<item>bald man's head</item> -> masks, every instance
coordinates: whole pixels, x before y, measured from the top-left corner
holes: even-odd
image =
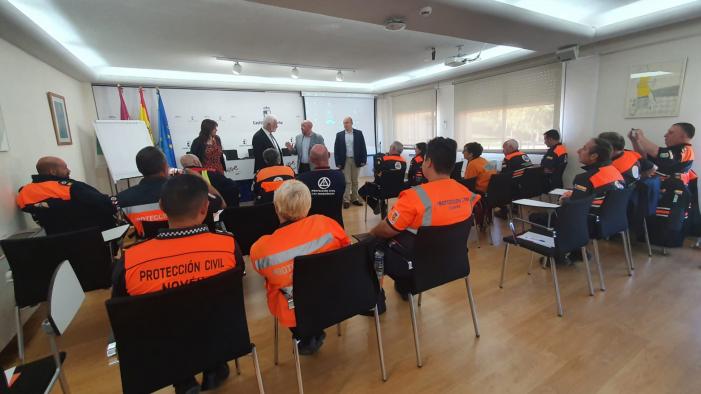
[[[47,175],[55,176],[63,178],[67,178],[70,176],[70,172],[65,161],[57,157],[48,156],[40,158],[36,164],[36,170],[39,175]]]
[[[514,139],[510,139],[506,141],[505,141],[503,145],[503,153],[506,155],[510,154],[519,150],[519,146],[518,142]]]
[[[311,148],[310,153],[310,161],[314,166],[315,168],[320,167],[329,167],[329,162],[330,154],[327,148],[322,144],[316,144]]]
[[[196,155],[192,154],[185,154],[180,158],[180,162],[183,168],[196,167],[202,167],[201,161],[200,160]]]
[[[313,123],[309,120],[304,120],[301,124],[301,129],[302,133],[304,136],[308,136],[311,135],[313,126]]]
[[[353,124],[353,120],[349,115],[348,117],[344,118],[343,122],[344,128],[345,130],[349,132],[352,131]]]

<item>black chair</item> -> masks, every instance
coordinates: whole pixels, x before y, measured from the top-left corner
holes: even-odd
[[[250,251],[250,247],[262,236],[272,234],[279,226],[279,220],[272,203],[257,205],[231,208],[227,208],[221,213],[220,218],[224,223],[227,230],[233,234],[238,242],[243,255],[248,255]]]
[[[116,342],[122,383],[123,393],[139,393],[152,392],[195,375],[217,363],[227,362],[248,354],[252,355],[259,392],[264,392],[255,345],[250,340],[243,297],[242,270],[237,268],[212,277],[173,289],[137,296],[114,298],[106,301],[106,306]]]
[[[235,149],[232,149],[228,150],[223,150],[223,152],[226,158],[226,160],[238,160],[238,151]]]
[[[629,187],[628,188],[608,191],[601,207],[598,215],[590,214],[592,218],[592,222],[590,222],[590,236],[593,243],[595,256],[599,270],[602,291],[605,290],[603,272],[601,268],[598,244],[598,240],[608,238],[620,233],[622,240],[626,262],[626,268],[629,276],[632,276],[632,272],[634,265],[630,243],[627,209],[630,197],[634,190],[633,188]]]
[[[312,194],[311,201],[311,207],[308,215],[318,214],[326,216],[333,219],[342,227],[344,227],[343,214],[342,215],[343,196],[342,194],[337,196],[315,195]]]
[[[68,262],[64,261],[56,269],[52,275],[48,291],[45,297],[49,300],[48,305],[49,312],[47,318],[43,321],[42,326],[49,339],[52,355],[47,357],[18,366],[14,371],[12,385],[9,386],[4,373],[0,372],[0,393],[50,393],[56,382],[60,382],[62,392],[66,394],[70,392],[63,370],[63,364],[67,353],[59,351],[55,337],[64,334],[83,302],[85,297],[74,271]]]
[[[655,186],[658,191],[660,184],[659,178],[656,177],[653,179],[642,180],[635,183],[637,198],[636,210],[633,213],[633,218],[640,221],[638,228],[642,227],[642,231],[646,244],[648,252],[648,256],[652,257],[652,252],[647,221],[647,217],[655,215],[655,209],[657,205],[657,201],[653,201],[652,193],[650,189]]]
[[[543,167],[537,166],[530,166],[532,167],[525,168],[522,176],[514,179],[515,182],[513,191],[514,195],[514,199],[524,199],[537,197],[546,192],[545,189],[545,177]]]
[[[526,231],[519,233],[515,233],[513,222],[508,222],[515,235],[504,237],[505,249],[502,265],[501,276],[499,287],[503,289],[506,265],[510,245],[516,245],[546,257],[550,267],[555,291],[558,317],[563,315],[555,257],[577,249],[581,249],[584,262],[589,293],[592,297],[594,294],[589,263],[586,252],[586,246],[589,242],[588,221],[588,212],[593,198],[581,198],[583,199],[569,200],[565,201],[555,212],[558,218],[557,223],[554,228],[544,226],[518,218],[514,219],[531,225],[537,231]],[[528,238],[535,234],[541,235],[552,243],[552,245],[541,243]]]
[[[451,172],[451,178],[455,180],[458,180],[463,179],[462,166],[463,168],[463,161],[458,161],[460,162],[456,162],[454,167],[452,171]]]
[[[294,289],[293,293],[297,335],[304,336],[314,335],[324,329],[337,324],[339,328],[338,335],[341,336],[340,323],[350,318],[375,308],[374,320],[380,361],[381,376],[383,381],[387,380],[382,342],[380,322],[376,304],[380,291],[380,284],[374,268],[372,257],[374,240],[368,239],[337,250],[311,255],[296,257],[294,261],[293,278]],[[299,359],[298,340],[294,339],[293,344],[293,352],[296,365],[299,392],[304,393]],[[278,360],[278,322],[275,318],[275,365]]]
[[[404,181],[405,172],[400,170],[387,170],[382,173],[382,175],[376,178],[375,182],[378,186],[379,192],[377,199],[381,201],[380,203],[386,207],[389,199],[398,197],[401,192],[407,188],[407,187]],[[368,206],[366,197],[365,202],[365,220],[367,223],[367,218]],[[384,219],[387,213],[385,208],[380,216]]]
[[[511,214],[511,203],[513,200],[513,188],[514,188],[511,174],[497,173],[492,175],[488,184],[487,190],[483,197],[483,206],[485,213],[487,224],[487,230],[490,234],[490,240],[491,244],[495,244],[491,234],[491,224],[493,223],[493,219],[492,215],[494,208],[500,207],[501,209],[505,209],[507,214],[507,220]]]
[[[460,279],[464,278],[476,337],[480,336],[475,304],[469,279],[470,269],[467,244],[471,227],[473,221],[469,220],[446,226],[432,226],[420,227],[417,233],[412,253],[413,259],[410,263],[413,267],[409,281],[409,302],[412,326],[414,337],[417,364],[418,368],[422,366],[422,362],[414,301],[414,295],[419,294],[418,306],[421,307],[421,294],[438,286]]]
[[[156,237],[161,229],[166,229],[169,227],[167,219],[163,221],[145,221],[141,222],[143,228],[144,238],[149,239]]]
[[[462,178],[457,179],[457,181],[474,193],[479,193],[476,189],[476,185],[477,177],[473,177],[475,178],[466,179]]]
[[[96,228],[79,231],[41,237],[2,240],[0,244],[4,252],[12,273],[15,301],[15,315],[19,358],[24,361],[24,341],[20,310],[46,301],[52,277],[58,266],[65,260],[69,261],[79,280],[84,292],[111,287],[111,252],[103,240],[101,231]]]

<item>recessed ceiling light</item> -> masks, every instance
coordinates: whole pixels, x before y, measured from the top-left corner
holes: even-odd
[[[390,17],[385,20],[385,24],[384,26],[385,30],[392,31],[400,31],[405,29],[406,27],[406,23],[405,23],[403,18],[399,17]]]
[[[296,79],[300,78],[299,77],[299,71],[297,67],[293,67],[291,71],[291,78]]]
[[[343,74],[341,70],[339,70],[336,75],[336,81],[341,82],[345,79],[344,78]]]
[[[238,61],[233,65],[232,73],[233,71],[233,74],[237,75],[241,74],[242,70],[242,67]]]

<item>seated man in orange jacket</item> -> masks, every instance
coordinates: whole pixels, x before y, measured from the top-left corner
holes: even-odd
[[[295,172],[291,167],[277,164],[281,162],[279,151],[273,148],[268,148],[262,154],[264,162],[266,166],[262,168],[256,173],[253,186],[253,190],[256,197],[255,203],[259,204],[272,202],[273,198],[273,194],[280,186],[284,181],[295,178]]]
[[[450,138],[437,137],[428,142],[425,158],[422,169],[428,183],[416,186],[402,192],[386,218],[369,232],[377,238],[391,239],[401,245],[401,249],[411,255],[418,228],[424,226],[446,226],[467,220],[471,217],[474,204],[479,200],[480,196],[470,191],[464,186],[451,178],[456,159],[457,143]],[[393,248],[386,248],[384,271],[395,280],[395,288],[404,300],[408,300],[407,280],[411,270],[406,261],[411,259],[410,255],[398,255]]]
[[[205,181],[196,175],[184,174],[169,179],[164,185],[159,205],[168,217],[169,229],[161,231],[156,238],[133,245],[125,250],[123,259],[116,264],[113,280],[113,297],[142,295],[181,286],[207,278],[235,268],[242,268],[244,264],[240,249],[232,234],[222,232],[210,233],[206,224],[202,224],[209,208],[208,187]],[[205,370],[203,376],[202,390],[212,389],[220,385],[229,373],[228,364],[222,363]],[[200,387],[193,376],[180,382],[174,382],[176,393],[198,393]],[[197,316],[183,316],[183,319],[197,319]]]
[[[283,183],[275,192],[273,201],[280,224],[280,228],[270,235],[265,235],[252,245],[250,252],[251,261],[255,270],[265,278],[269,311],[285,326],[288,327],[299,342],[299,354],[308,355],[316,353],[323,343],[325,336],[324,331],[309,337],[298,337],[295,332],[296,321],[293,297],[293,276],[294,258],[298,256],[316,254],[338,249],[350,244],[350,240],[340,225],[332,219],[321,215],[307,216],[311,205],[311,194],[306,185],[298,180],[290,180]]]

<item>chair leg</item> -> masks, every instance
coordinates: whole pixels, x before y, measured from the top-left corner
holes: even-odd
[[[594,249],[595,257],[596,260],[599,277],[600,288],[601,292],[606,290],[603,271],[599,253],[598,242],[595,238],[592,241]]]
[[[591,275],[590,268],[589,259],[588,259],[586,247],[582,247],[581,250],[586,272],[587,283],[589,291],[589,295],[593,297],[594,293]]]
[[[279,328],[278,319],[274,317],[274,364],[277,365],[279,360],[278,356],[279,350],[278,352],[279,342]]]
[[[505,275],[505,271],[508,254],[510,244],[506,242],[505,249],[502,265],[501,276],[499,287],[503,288],[504,279]]]
[[[257,352],[255,345],[253,345],[252,348],[251,353],[254,365],[254,368],[258,385],[259,392],[260,394],[264,394],[264,390],[262,378],[259,363]]]
[[[527,272],[528,275],[531,275],[531,269],[534,258],[535,253],[533,252],[531,252],[531,255],[529,264]]]
[[[376,333],[377,342],[380,361],[381,375],[383,381],[387,381],[387,374],[385,364],[383,346],[381,330],[379,315],[378,311],[378,307],[376,304],[374,312]]]
[[[25,358],[25,351],[24,353],[25,348],[23,331],[23,327],[21,319],[21,311],[19,307],[15,305],[15,311],[16,331],[18,351],[18,356],[20,361],[20,365],[24,364]]]
[[[480,334],[479,325],[477,315],[476,306],[469,278],[469,276],[465,278],[466,288],[467,290],[468,300],[470,308],[475,332],[475,336],[479,338]]]
[[[56,343],[55,336],[49,330],[53,331],[53,329],[51,328],[46,329],[46,326],[51,326],[47,319],[43,324],[45,327],[45,331],[50,334],[48,335],[51,349],[58,373],[58,377],[59,381],[63,394],[70,394],[70,390],[65,376],[63,367],[60,358],[60,354]]]
[[[293,339],[293,350],[296,367],[297,380],[298,386],[298,390],[299,394],[303,394],[304,392],[302,379],[300,361],[299,350],[298,346],[300,341],[294,338]]]
[[[422,301],[422,293],[419,293],[417,303],[418,307],[421,307]]]
[[[643,222],[645,241],[647,246],[648,254],[649,257],[652,257],[652,252],[651,247],[648,230],[646,219],[647,218],[643,217]]]
[[[367,197],[365,197],[365,201],[364,214],[364,220],[366,224],[367,222],[367,211],[368,213]]]
[[[630,258],[628,253],[628,249],[626,236],[624,232],[620,233],[622,240],[622,242],[624,250],[625,259],[628,276],[632,276],[632,271],[630,263]]]
[[[548,262],[550,265],[553,281],[555,292],[557,307],[557,313],[559,317],[563,316],[563,308],[562,308],[560,292],[559,285],[557,277],[556,266],[555,262],[553,258],[548,258]]]
[[[417,364],[417,367],[422,367],[422,363],[420,349],[419,336],[417,324],[416,319],[416,315],[414,303],[414,295],[409,293],[409,302],[411,318],[412,327],[414,336],[415,348]]]
[[[633,256],[631,239],[630,238],[630,232],[631,231],[627,230],[623,233],[627,236],[626,237],[630,262],[631,270],[635,270],[635,264]]]
[[[237,374],[237,375],[241,375],[241,371],[238,358],[237,358],[233,361],[235,361],[235,366]]]
[[[341,323],[338,323],[337,326],[337,336],[340,337],[341,337],[342,334]]]

